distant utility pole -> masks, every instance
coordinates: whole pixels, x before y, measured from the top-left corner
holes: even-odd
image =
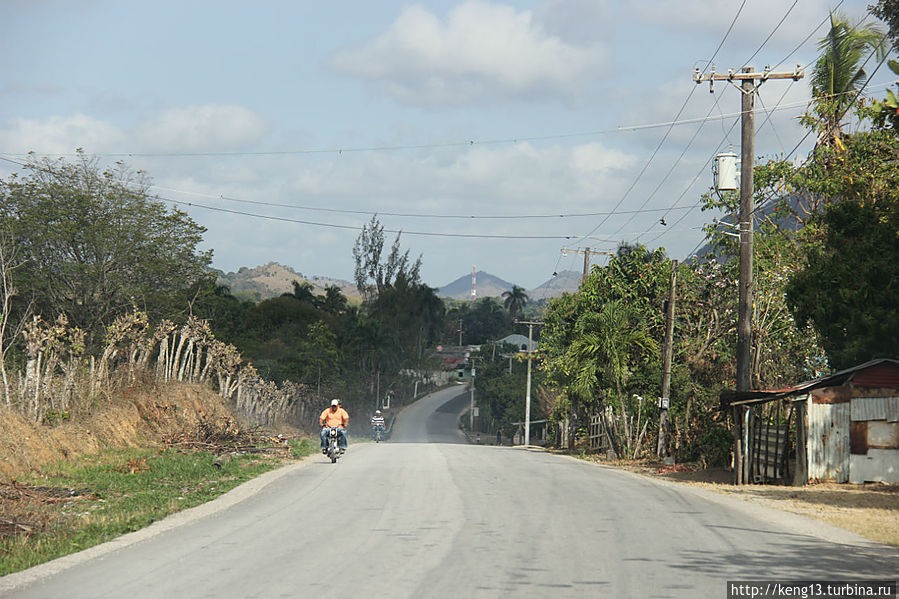
[[[584,255],[584,261],[583,272],[581,282],[585,280],[589,273],[590,261],[590,256],[600,255],[613,256],[616,254],[604,251],[592,251],[589,247],[582,249],[571,249],[563,248],[562,251],[563,255],[567,255],[567,253],[582,254]]]
[[[475,403],[475,389],[476,363],[477,357],[470,357],[471,365],[470,403],[470,422],[469,433],[474,433]]]
[[[659,433],[657,449],[657,456],[664,457],[667,453],[667,444],[666,435],[668,424],[670,397],[670,385],[673,339],[676,290],[676,275],[678,260],[672,260],[672,269],[670,277],[670,284],[669,297],[666,303],[666,330],[663,351],[663,376],[661,386],[661,396],[659,402],[660,412]]]
[[[525,433],[524,444],[526,446],[530,444],[530,428],[531,380],[531,375],[533,327],[542,325],[542,322],[534,321],[520,321],[516,320],[515,324],[527,324],[529,327],[528,344],[527,348],[528,356],[527,385],[526,383],[526,405],[524,435]]]
[[[753,216],[754,116],[754,97],[758,86],[770,79],[790,79],[797,81],[805,76],[798,66],[793,72],[771,72],[767,66],[762,73],[754,72],[752,67],[747,66],[739,73],[729,70],[727,74],[717,74],[713,71],[703,76],[697,68],[692,79],[698,84],[709,80],[711,93],[715,81],[725,81],[737,86],[736,81],[742,82],[739,88],[742,92],[741,113],[741,171],[739,225],[740,233],[739,292],[736,361],[736,392],[751,390],[751,339],[753,267]],[[749,411],[744,407],[734,409],[739,434],[735,437],[735,482],[740,485],[748,481],[748,459]]]

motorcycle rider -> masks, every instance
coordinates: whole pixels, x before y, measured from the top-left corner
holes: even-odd
[[[385,419],[382,414],[381,410],[376,410],[372,418],[370,423],[371,427],[372,439],[376,438],[377,431],[381,431],[382,437],[385,430]]]
[[[321,437],[321,445],[322,453],[326,454],[328,442],[327,437],[329,429],[333,427],[337,427],[338,433],[338,443],[341,453],[345,452],[347,448],[347,429],[349,418],[347,411],[342,408],[338,399],[332,399],[330,407],[325,409],[320,415]]]

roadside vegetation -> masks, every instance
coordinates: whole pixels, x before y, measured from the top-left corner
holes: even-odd
[[[300,458],[315,451],[315,444],[307,440],[292,440],[288,447],[275,453],[260,451],[235,455],[223,460],[210,451],[186,451],[173,448],[107,450],[46,466],[41,473],[30,474],[19,480],[0,483],[0,494],[4,507],[0,522],[0,576],[36,565],[63,555],[79,551],[140,529],[173,513],[210,501],[249,479],[283,464],[287,457]]]
[[[439,385],[444,356],[436,347],[464,345],[466,372],[476,369],[477,431],[509,440],[521,427],[529,355],[496,341],[513,332],[528,334],[520,319],[542,320],[533,332],[540,349],[532,357],[532,420],[546,420],[547,444],[561,446],[564,432],[571,432],[566,450],[585,451],[589,418],[600,418],[610,452],[621,460],[653,455],[657,440],[666,301],[673,272],[678,275],[670,396],[670,448],[677,461],[723,466],[729,464],[733,425],[718,408],[720,392],[735,387],[737,243],[718,220],[706,226],[706,246],[684,262],[675,262],[663,249],[622,243],[605,266],[594,266],[576,293],[538,303],[517,286],[500,297],[467,302],[442,301],[420,278],[421,261],[402,249],[400,234],[389,245],[376,215],[364,228],[351,249],[362,305],[351,305],[335,286],[316,296],[307,282],[295,282],[292,292],[256,303],[236,299],[210,272],[211,252],[200,250],[204,228],[151,195],[148,175],[80,154],[70,161],[33,157],[19,174],[0,181],[0,418],[20,418],[59,455],[54,461],[23,458],[19,445],[0,436],[0,544],[5,572],[113,537],[211,497],[281,462],[254,440],[218,469],[213,461],[224,452],[187,442],[199,433],[210,432],[208,409],[226,408],[242,428],[290,426],[308,434],[327,399],[339,396],[359,423],[389,396],[394,410]],[[835,14],[813,71],[813,96],[803,121],[818,142],[802,165],[772,157],[755,167],[755,299],[750,369],[753,388],[772,388],[808,379],[876,357],[899,357],[899,103],[894,89],[877,102],[858,95],[874,64],[885,64],[899,75],[899,63],[886,59],[899,40],[897,2],[880,0],[871,12],[890,26],[888,31]],[[61,428],[75,426],[112,406],[142,423],[70,450],[56,435]],[[710,192],[698,199],[705,211],[731,222],[738,206],[736,194]],[[149,441],[147,426],[171,422],[165,433],[189,438]],[[193,407],[203,393],[213,395],[204,420]],[[176,403],[156,400],[171,388],[182,395]],[[298,444],[293,452],[304,455],[309,445]]]
[[[883,0],[872,5],[871,12],[890,26],[886,34],[874,23],[833,13],[829,32],[819,43],[821,54],[810,74],[814,93],[803,121],[818,143],[801,165],[778,157],[760,160],[754,170],[754,314],[752,323],[750,376],[753,389],[781,388],[879,357],[899,357],[899,236],[899,97],[892,88],[882,100],[868,101],[859,93],[879,62],[899,74],[899,62],[888,60],[890,44],[897,50],[899,3]],[[710,192],[700,198],[702,209],[720,217],[706,226],[706,246],[678,264],[664,250],[622,243],[605,266],[594,266],[576,293],[549,301],[540,315],[544,324],[538,329],[540,349],[534,357],[532,419],[548,419],[549,444],[560,445],[563,429],[570,430],[568,449],[585,451],[590,417],[599,418],[606,451],[620,460],[653,455],[657,443],[665,316],[672,272],[676,271],[676,303],[671,377],[668,446],[675,461],[722,467],[730,464],[734,425],[719,408],[721,392],[735,388],[736,319],[739,241],[732,235],[738,203],[736,192]],[[479,369],[476,385],[482,415],[481,430],[490,434],[499,429],[506,439],[521,431],[526,360],[519,354],[515,361],[487,345],[475,357]]]

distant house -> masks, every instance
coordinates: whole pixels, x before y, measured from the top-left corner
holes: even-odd
[[[789,455],[795,456],[794,482],[821,481],[860,483],[879,481],[899,484],[899,359],[878,359],[820,378],[778,390],[722,393],[722,408],[733,410],[749,427],[738,435],[743,456],[744,482],[763,482],[774,479],[787,479],[791,469],[787,459]],[[771,405],[779,400],[789,404],[789,411],[777,404],[776,415]]]
[[[528,337],[520,334],[512,334],[496,341],[499,344],[510,344],[516,346],[521,351],[525,352],[529,350],[528,344],[529,342]],[[535,341],[531,341],[530,351],[535,351],[539,344]]]

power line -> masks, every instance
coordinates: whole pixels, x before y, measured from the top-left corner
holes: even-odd
[[[154,189],[240,203],[263,206],[342,214],[370,215],[377,214],[383,216],[410,218],[445,219],[478,220],[512,220],[535,219],[580,218],[602,216],[609,214],[632,214],[656,212],[664,212],[665,208],[621,211],[617,213],[605,212],[546,214],[515,214],[497,215],[409,213],[389,212],[381,210],[362,210],[329,208],[283,203],[250,200],[220,195],[216,195],[179,190],[157,186],[150,186]]]
[[[706,120],[703,120],[690,139],[678,158],[653,191],[644,201],[640,208],[642,211],[668,180],[702,130],[711,114],[720,103],[721,96],[717,95],[715,101],[706,116]],[[628,225],[632,222],[636,215],[635,213],[612,234],[616,235]],[[665,212],[660,222],[664,222],[664,218],[669,212]]]
[[[160,153],[136,152],[120,152],[114,153],[94,152],[89,155],[99,158],[148,158],[227,157],[295,155],[358,153],[458,147],[515,144],[522,142],[541,141],[580,137],[592,137],[609,134],[687,125],[712,120],[726,120],[742,113],[724,113],[714,117],[696,117],[684,119],[633,125],[620,125],[614,128],[577,132],[525,137],[514,137],[429,144],[417,144],[386,146],[365,146],[345,149],[335,148],[320,148],[267,151],[256,151]],[[32,151],[22,152],[0,151],[0,155],[14,157],[42,156],[63,158],[81,156],[76,152],[54,152],[48,153]],[[799,101],[782,105],[770,110],[786,110],[805,105],[807,101]],[[872,87],[872,90],[891,85],[887,83]],[[756,112],[771,112],[756,109]],[[836,97],[841,94],[831,94]]]
[[[351,225],[344,225],[311,221],[246,212],[211,206],[191,202],[187,202],[161,197],[156,199],[174,204],[192,207],[197,207],[212,211],[277,221],[338,229],[362,231],[363,227]],[[421,231],[412,231],[400,229],[383,229],[389,233],[401,233],[407,235],[440,237],[463,238],[541,240],[539,239],[567,240],[577,237],[576,235],[510,235],[488,234],[471,234]]]
[[[775,27],[758,48],[744,63],[742,68],[748,66],[749,64],[758,54],[786,20],[789,15],[798,3],[798,0],[795,0]]]
[[[889,57],[888,51],[883,57],[874,70],[861,87],[856,92],[852,100],[848,103],[846,108],[837,121],[841,120],[850,107],[854,105],[858,98],[870,82],[877,72]],[[789,156],[796,152],[814,130],[810,128],[805,135],[787,156]],[[860,68],[861,71],[875,53],[873,50],[868,56]],[[808,163],[808,157],[802,164]],[[832,94],[829,96],[833,97],[840,94]],[[841,93],[852,93],[851,91]]]
[[[754,53],[745,61],[744,66],[750,62],[763,48],[785,21],[796,5],[798,0],[794,0],[793,4],[789,8],[779,22]],[[827,23],[830,17],[828,16],[811,31],[796,48],[789,53],[784,59],[779,62],[777,66],[779,66],[785,62],[807,43],[810,38],[823,26]],[[771,117],[775,110],[780,110],[784,99],[789,91],[790,87],[787,87],[775,107],[770,110],[765,110],[766,114],[766,119],[759,128],[759,130],[771,121]],[[690,187],[696,182],[697,176],[675,203],[675,205],[680,201]],[[692,210],[691,208],[690,212],[685,213],[674,223],[677,224],[686,218]],[[649,242],[651,243],[657,240],[669,232],[664,231]],[[842,5],[844,0],[840,0],[831,12],[835,11]],[[703,244],[705,240],[701,240],[694,250],[694,251]],[[797,147],[808,137],[808,132]],[[772,124],[775,134],[779,138],[777,134],[777,130]],[[735,121],[731,127],[731,131],[736,123]],[[801,103],[807,105],[807,100]],[[723,143],[718,146],[718,152]],[[664,222],[664,216],[663,216],[660,222]],[[706,166],[710,161],[710,159],[706,161]]]
[[[818,30],[828,22],[830,18],[829,14],[822,22],[809,33],[797,47],[792,50],[786,57],[776,64],[773,68],[777,69],[788,60],[806,44],[812,36],[816,34]],[[834,8],[830,12],[836,12],[844,2],[844,0],[840,0]]]
[[[630,187],[626,190],[613,209],[616,212],[641,179],[667,139],[671,132],[673,125],[667,129],[664,135]],[[728,29],[709,61],[706,68],[711,65],[720,50],[732,31],[747,1],[743,0]],[[696,88],[694,87],[690,92],[675,117],[674,121],[678,120],[689,102]],[[608,221],[609,216],[607,216],[585,236],[585,238],[591,235]]]

